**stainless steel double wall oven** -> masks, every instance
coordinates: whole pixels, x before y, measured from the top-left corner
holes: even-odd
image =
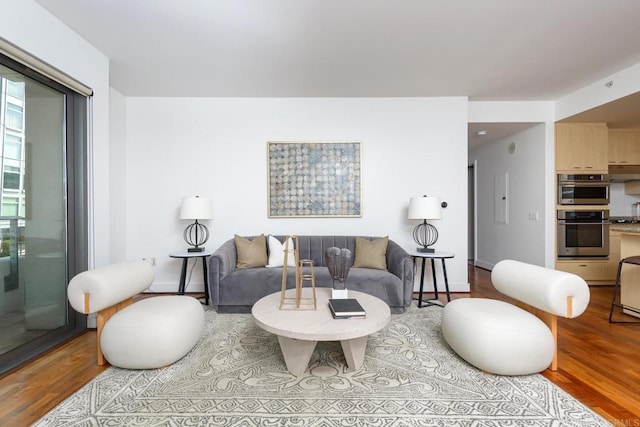
[[[557,212],[557,255],[561,258],[574,258],[589,257],[606,258],[609,254],[609,226],[610,226],[608,205],[609,201],[609,179],[607,175],[558,175],[558,204],[563,206]],[[573,210],[568,205],[575,205],[577,209]]]

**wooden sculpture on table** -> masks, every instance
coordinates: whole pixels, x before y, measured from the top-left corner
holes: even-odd
[[[285,236],[284,253],[280,309],[283,310],[316,310],[316,304],[315,279],[313,267],[313,261],[309,259],[300,259],[299,254],[299,242],[297,236]],[[295,291],[293,296],[287,296],[287,280],[288,258],[292,253],[295,260],[294,266],[295,272]],[[304,282],[309,282],[310,286],[311,296],[303,297]],[[292,242],[294,247],[290,248]]]

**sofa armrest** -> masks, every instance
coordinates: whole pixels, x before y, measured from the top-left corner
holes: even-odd
[[[411,305],[413,295],[414,279],[414,266],[413,259],[410,254],[406,252],[403,248],[393,241],[389,240],[386,253],[387,267],[390,272],[400,278],[403,284],[403,292],[404,306],[407,307]]]
[[[211,256],[209,262],[209,267],[208,271],[209,275],[209,293],[211,301],[211,305],[216,306],[219,304],[219,287],[221,282],[232,272],[236,269],[237,259],[237,254],[234,239],[230,239],[222,244]]]

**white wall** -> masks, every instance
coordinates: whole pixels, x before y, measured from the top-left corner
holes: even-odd
[[[545,220],[547,216],[545,186],[545,124],[540,124],[527,130],[482,146],[470,152],[469,158],[476,161],[477,244],[476,259],[477,265],[490,270],[501,259],[513,259],[538,265],[545,265]],[[506,172],[509,178],[507,198],[508,210],[507,224],[495,221],[494,212],[494,178],[504,176]],[[511,142],[516,144],[516,152],[510,153],[508,149]],[[530,212],[538,215],[536,220],[529,219]]]
[[[109,200],[111,208],[110,223],[110,260],[115,261],[121,259],[123,254],[127,251],[125,239],[119,238],[127,225],[126,194],[127,179],[126,144],[126,97],[114,89],[110,89],[110,136],[109,157],[110,161],[109,186],[110,191]]]
[[[640,202],[640,195],[626,195],[624,189],[624,183],[620,182],[616,182],[610,184],[610,205],[609,203],[610,216],[633,216],[631,205],[634,203]]]
[[[261,233],[288,234],[387,235],[409,251],[416,246],[410,235],[416,222],[406,220],[408,198],[425,194],[440,196],[449,203],[441,221],[434,222],[440,233],[436,248],[457,254],[447,265],[452,290],[468,290],[466,259],[467,247],[466,225],[467,221],[467,100],[463,97],[445,98],[304,98],[298,99],[126,98],[126,186],[120,190],[126,193],[126,222],[117,239],[124,239],[126,251],[119,255],[123,259],[156,257],[158,265],[152,291],[175,291],[179,277],[180,260],[169,258],[168,253],[186,248],[181,234],[188,222],[177,219],[181,197],[197,195],[212,198],[214,205],[214,219],[208,223],[212,236],[206,247],[214,249],[235,234],[248,235]],[[363,218],[267,218],[267,141],[312,141],[360,140],[363,145]],[[199,264],[194,271],[189,290],[202,289],[202,275]]]
[[[91,134],[92,144],[91,150],[93,171],[91,185],[93,203],[91,223],[94,228],[90,251],[91,261],[97,265],[108,264],[110,260],[109,221],[110,212],[109,189],[109,59],[32,0],[0,0],[0,36],[34,56],[62,71],[93,89]]]
[[[551,268],[555,265],[555,221],[554,217],[555,207],[555,137],[554,130],[555,104],[551,101],[500,101],[496,102],[469,102],[469,123],[544,123],[542,140],[538,142],[543,145],[543,155],[536,160],[542,169],[541,175],[534,178],[536,182],[540,182],[544,189],[544,204],[542,208],[543,214],[539,216],[539,221],[543,224],[544,248],[544,259],[538,264]],[[475,198],[488,197],[493,197],[493,187],[490,194],[483,194],[479,191]],[[474,155],[469,155],[470,165],[475,159]]]

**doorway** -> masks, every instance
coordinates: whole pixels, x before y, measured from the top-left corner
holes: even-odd
[[[476,160],[470,165],[468,167],[468,241],[468,254],[467,258],[470,265],[475,265],[476,255],[476,199],[475,201],[476,193]]]

